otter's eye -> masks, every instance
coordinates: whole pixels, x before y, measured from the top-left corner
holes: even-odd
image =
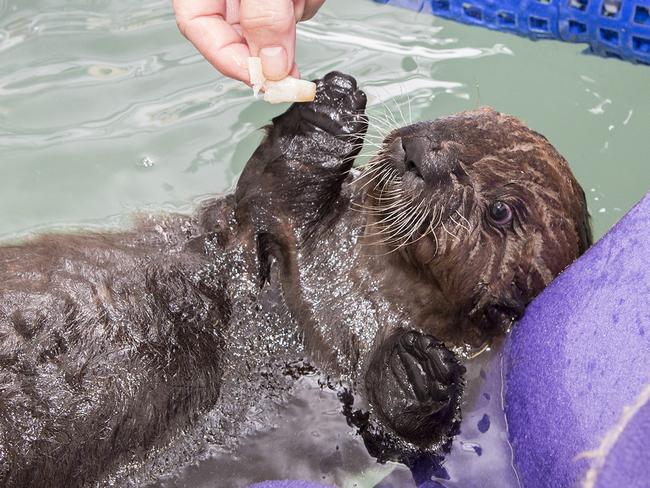
[[[494,201],[490,206],[489,212],[490,218],[495,224],[499,225],[503,225],[507,224],[511,221],[513,217],[513,213],[511,207],[506,203],[502,201]]]

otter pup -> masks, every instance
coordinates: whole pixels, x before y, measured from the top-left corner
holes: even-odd
[[[144,465],[151,479],[192,458],[194,450],[227,445],[251,428],[249,416],[275,401],[297,375],[282,374],[282,369],[303,357],[334,378],[343,378],[367,403],[370,415],[351,409],[350,393],[343,394],[346,414],[384,458],[416,451],[435,451],[450,439],[459,420],[463,367],[445,344],[478,346],[507,330],[537,293],[592,243],[584,195],[565,161],[545,139],[513,118],[485,108],[391,131],[369,168],[359,175],[352,167],[366,131],[365,96],[352,77],[333,72],[319,80],[315,102],[293,105],[273,122],[242,174],[234,194],[208,200],[192,216],[174,215],[143,218],[134,229],[121,232],[42,236],[24,243],[0,247],[0,483],[4,486],[71,486],[110,481],[117,484]]]

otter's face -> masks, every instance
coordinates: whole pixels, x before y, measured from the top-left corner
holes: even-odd
[[[436,311],[438,317],[445,315],[443,322],[455,326],[444,339],[478,345],[508,328],[522,313],[528,302],[592,243],[584,193],[573,176],[566,161],[544,137],[529,129],[518,120],[489,109],[481,109],[405,127],[394,131],[385,139],[383,146],[366,174],[374,180],[368,185],[367,204],[374,209],[369,211],[369,235],[395,255],[444,296],[445,309]]]

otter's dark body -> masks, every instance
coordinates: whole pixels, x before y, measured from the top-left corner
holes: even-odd
[[[0,247],[0,483],[4,486],[76,486],[130,475],[148,455],[148,472],[163,474],[202,448],[184,443],[177,434],[195,423],[208,444],[225,446],[246,428],[247,411],[274,401],[290,384],[290,379],[271,370],[305,355],[326,372],[348,378],[369,400],[384,427],[423,446],[440,446],[452,433],[458,414],[462,372],[449,350],[413,329],[458,341],[458,331],[471,327],[458,317],[471,317],[478,328],[493,320],[488,336],[514,318],[548,280],[536,276],[526,293],[497,293],[480,277],[466,300],[454,300],[448,291],[461,284],[447,269],[432,280],[433,268],[416,262],[430,249],[408,248],[387,255],[359,245],[368,219],[350,206],[367,202],[364,182],[349,173],[365,130],[365,97],[351,78],[334,73],[321,80],[316,102],[292,107],[269,127],[267,136],[244,170],[234,195],[206,202],[193,216],[173,215],[142,220],[134,230],[111,234],[47,235],[23,244]],[[556,274],[587,245],[579,235],[586,214],[581,206],[568,210],[557,204],[576,224],[556,230],[568,243],[544,264]],[[454,242],[435,238],[441,253],[455,251]],[[171,440],[182,447],[164,448]]]
[[[279,245],[294,245],[304,237],[290,228],[280,231],[271,228],[276,217],[286,218],[295,203],[305,219],[293,222],[314,235],[348,205],[338,194],[346,175],[337,170],[353,163],[354,141],[340,142],[324,131],[313,138],[311,126],[303,137],[309,145],[293,151],[302,164],[339,164],[314,175],[298,175],[277,160],[279,155],[292,156],[287,146],[299,140],[303,118],[295,110],[280,118],[250,162],[238,185],[237,204],[234,196],[208,201],[192,216],[175,215],[142,219],[134,230],[116,233],[42,236],[24,244],[0,246],[0,483],[4,486],[74,486],[98,480],[125,464],[140,460],[152,448],[161,446],[203,412],[220,403],[230,418],[212,418],[209,427],[215,445],[227,444],[227,437],[236,436],[244,426],[241,411],[263,401],[264,391],[249,392],[236,386],[241,381],[253,387],[262,367],[304,357],[301,337],[310,333],[297,328],[289,316],[272,261]],[[282,195],[273,189],[278,177],[302,195]],[[351,107],[341,109],[341,115],[353,114],[366,103],[361,93]],[[350,121],[352,133],[363,121]],[[303,181],[314,176],[317,185]],[[317,207],[299,205],[301,199]]]
[[[219,394],[224,338],[220,330],[229,317],[229,303],[217,280],[197,278],[207,262],[207,256],[187,250],[187,238],[176,221],[167,235],[146,226],[130,233],[77,236],[45,236],[27,244],[0,248],[0,383],[0,478],[7,486],[68,486],[95,479],[106,467],[107,460],[115,460],[132,450],[148,450],[160,436],[212,404]]]

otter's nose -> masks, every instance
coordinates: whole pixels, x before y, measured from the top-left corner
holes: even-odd
[[[436,144],[427,137],[404,137],[401,142],[404,158],[404,164],[405,172],[411,173],[428,184],[441,184],[449,181],[450,174],[454,169],[454,161],[449,154],[444,154]]]

